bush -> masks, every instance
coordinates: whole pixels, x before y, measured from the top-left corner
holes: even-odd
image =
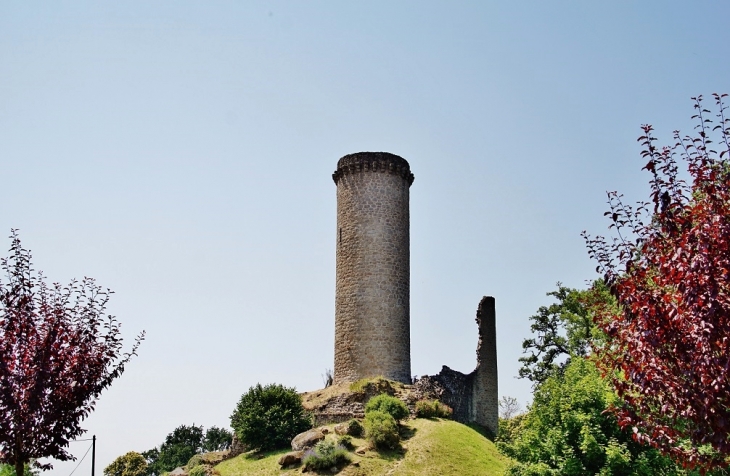
[[[347,422],[348,426],[347,435],[351,435],[356,437],[363,436],[364,430],[362,424],[356,419],[352,419]]]
[[[343,446],[337,445],[330,440],[325,440],[320,442],[316,445],[314,450],[307,450],[304,455],[303,462],[305,470],[323,470],[338,466],[344,463],[346,464],[350,462],[350,457],[347,450]]]
[[[506,473],[517,476],[582,474],[591,475],[660,475],[670,476],[688,475],[679,466],[650,446],[642,446],[633,441],[631,432],[622,431],[613,416],[605,410],[618,402],[618,398],[603,379],[593,360],[586,358],[573,358],[566,366],[563,374],[554,374],[536,386],[531,407],[526,414],[514,417],[516,428],[500,428],[497,448],[515,462]]]
[[[365,410],[366,416],[369,412],[378,411],[386,413],[392,416],[394,420],[399,421],[409,416],[409,411],[404,402],[396,398],[386,394],[382,394],[370,399],[365,406]]]
[[[203,464],[199,464],[188,470],[188,476],[207,476],[208,470],[207,472],[208,466]]]
[[[450,407],[436,400],[421,400],[416,402],[415,408],[416,416],[419,418],[451,418],[453,411]]]
[[[203,456],[203,455],[199,454],[195,454],[197,455],[192,456],[188,462],[187,462],[186,467],[189,471],[190,470],[195,467],[205,463]]]
[[[522,423],[524,420],[525,414],[519,414],[508,419],[502,418],[499,419],[497,435],[495,439],[495,443],[513,444],[516,440],[520,433]]]
[[[352,442],[352,437],[349,435],[342,435],[337,438],[337,445],[343,447],[348,450],[353,450],[354,446]]]
[[[142,476],[148,473],[148,466],[144,457],[141,454],[131,451],[117,458],[104,469],[103,472],[105,476]]]
[[[387,413],[377,410],[371,410],[366,412],[364,423],[366,439],[377,448],[385,448],[394,449],[398,447],[399,441],[398,426],[394,417]]]
[[[270,384],[263,387],[258,383],[242,396],[231,417],[231,425],[241,442],[253,449],[263,451],[289,447],[292,437],[311,428],[312,424],[302,405],[301,398],[294,388],[288,388],[278,384]]]

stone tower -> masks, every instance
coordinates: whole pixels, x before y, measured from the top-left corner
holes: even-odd
[[[382,152],[361,152],[341,157],[332,178],[337,186],[337,220],[334,383],[349,382],[368,377],[379,376],[406,383],[411,382],[409,298],[410,292],[409,203],[409,188],[414,179],[407,161],[399,156]]]

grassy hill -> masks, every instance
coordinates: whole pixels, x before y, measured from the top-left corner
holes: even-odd
[[[350,453],[353,462],[337,474],[344,476],[371,476],[378,475],[407,476],[436,475],[443,476],[502,475],[509,459],[499,454],[494,444],[474,428],[450,420],[432,419],[416,419],[405,422],[402,434],[402,451],[367,451],[363,454]],[[259,475],[293,475],[302,473],[302,468],[282,470],[277,463],[280,456],[289,450],[282,450],[257,456],[245,454],[219,464],[216,468],[222,476]],[[353,443],[358,447],[366,447],[365,440],[353,438]],[[333,431],[327,438],[334,438]],[[329,425],[331,431],[334,425]],[[332,474],[327,472],[320,474]]]

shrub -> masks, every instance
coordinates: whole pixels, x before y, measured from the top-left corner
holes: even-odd
[[[188,476],[207,476],[208,470],[207,472],[208,466],[203,464],[198,464],[188,471]]]
[[[384,412],[392,416],[394,420],[399,421],[409,416],[409,411],[404,402],[396,398],[386,394],[382,394],[370,399],[365,406],[365,413],[376,411]]]
[[[142,476],[148,473],[148,466],[144,457],[141,454],[131,451],[117,458],[103,470],[104,476]]]
[[[416,416],[420,418],[451,418],[453,411],[450,407],[436,400],[421,400],[416,402],[415,408]]]
[[[325,440],[318,443],[313,450],[307,450],[304,455],[303,462],[305,470],[323,470],[338,466],[344,463],[350,463],[350,457],[348,452],[343,446],[337,445],[330,440]]]
[[[288,447],[292,438],[298,434],[311,428],[311,421],[303,408],[301,398],[294,388],[288,388],[278,384],[271,384],[264,386],[257,384],[242,396],[231,417],[231,425],[241,442],[253,449],[262,451]]]
[[[337,445],[343,447],[348,450],[353,450],[354,446],[352,442],[352,437],[349,435],[342,435],[337,438]]]
[[[521,426],[525,418],[525,414],[520,414],[508,419],[500,418],[498,425],[498,432],[494,442],[498,444],[502,443],[510,445],[515,442],[521,431]]]
[[[201,454],[197,454],[193,456],[192,456],[186,465],[186,468],[189,470],[195,467],[205,463],[203,456]]]
[[[398,426],[396,420],[388,413],[377,410],[371,410],[366,412],[364,423],[366,439],[377,448],[387,448],[394,449],[398,447],[399,441]]]
[[[348,426],[347,435],[351,435],[356,437],[363,436],[364,430],[362,424],[356,419],[352,419],[347,422]]]

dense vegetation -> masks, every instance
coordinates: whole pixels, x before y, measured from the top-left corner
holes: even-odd
[[[730,361],[730,204],[730,118],[726,118],[722,95],[714,95],[718,109],[715,122],[699,97],[695,99],[696,137],[682,137],[675,131],[675,146],[658,148],[650,125],[643,126],[642,144],[646,170],[651,174],[651,199],[632,209],[616,191],[608,194],[610,211],[606,213],[617,236],[611,240],[584,234],[589,251],[603,277],[588,290],[578,291],[561,286],[549,295],[557,299],[551,306],[543,306],[531,317],[533,337],[524,340],[521,375],[534,383],[534,402],[527,413],[501,421],[498,446],[517,461],[510,469],[511,474],[538,475],[609,474],[687,474],[695,470],[721,472],[730,462],[730,379],[726,379]],[[677,156],[687,165],[689,183],[680,177]]]
[[[658,474],[669,475],[680,474],[672,461],[662,455],[656,450],[634,442],[630,433],[620,429],[614,416],[605,412],[610,405],[616,403],[618,398],[601,377],[593,361],[588,358],[574,358],[564,368],[563,372],[553,374],[537,386],[530,411],[522,418],[517,432],[512,435],[513,440],[499,442],[498,447],[507,455],[519,462],[510,468],[510,475],[588,475],[599,474],[603,476],[631,474],[648,476]]]
[[[190,462],[204,451],[217,451],[229,448],[232,438],[232,433],[227,430],[213,426],[206,431],[200,426],[192,425],[180,425],[167,435],[163,443],[158,447],[139,453],[132,451],[120,456],[104,469],[104,475],[109,476],[124,476],[161,475],[178,467],[188,466]]]
[[[632,429],[636,440],[656,446],[683,463],[706,469],[727,466],[730,459],[730,381],[727,377],[730,364],[730,219],[730,118],[725,116],[724,96],[714,94],[717,110],[714,115],[702,105],[702,97],[695,98],[695,136],[682,136],[675,130],[673,147],[658,147],[650,125],[643,126],[642,155],[647,162],[644,167],[651,175],[651,201],[640,203],[635,209],[624,203],[620,194],[609,192],[609,217],[617,235],[613,240],[585,235],[588,248],[619,306],[597,307],[595,323],[609,338],[606,345],[596,346],[599,366],[621,398],[621,405],[610,407],[622,427]],[[680,176],[680,161],[686,165],[688,181]]]
[[[278,384],[271,384],[264,386],[257,384],[242,396],[231,417],[231,425],[240,441],[253,449],[264,451],[288,447],[293,437],[310,428],[312,424],[302,405],[301,397],[294,388],[288,388]]]
[[[615,302],[602,281],[597,281],[590,290],[581,291],[564,287],[558,283],[558,290],[547,294],[557,299],[549,306],[543,306],[532,318],[534,336],[525,340],[524,348],[532,353],[530,358],[522,359],[523,365],[520,374],[534,382],[533,402],[527,413],[502,420],[497,440],[501,451],[515,460],[508,473],[515,475],[551,475],[558,476],[598,474],[607,476],[625,474],[648,475],[655,474],[674,475],[687,474],[672,461],[651,447],[634,442],[632,433],[621,430],[615,417],[606,410],[620,404],[620,400],[610,385],[601,375],[590,350],[597,343],[603,343],[605,338],[593,322],[593,314],[598,303],[608,306]]]

